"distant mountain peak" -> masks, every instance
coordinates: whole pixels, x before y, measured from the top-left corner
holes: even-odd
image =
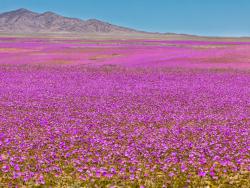
[[[0,28],[2,23],[1,20],[1,19],[8,18],[8,19],[12,17],[12,18],[16,17],[20,17],[24,15],[37,15],[37,13],[31,11],[23,8],[21,8],[19,9],[7,12],[1,13],[0,14]]]
[[[58,32],[81,33],[142,33],[133,29],[132,29],[111,24],[97,19],[93,19],[83,20],[76,18],[70,18],[62,16],[53,12],[49,11],[42,13],[37,13],[24,8],[21,8],[16,10],[0,14],[0,32],[23,33],[35,33],[44,32],[48,33],[53,32]]]
[[[29,10],[24,8],[21,8],[14,11],[18,12],[31,12]]]
[[[6,13],[21,13],[19,14],[24,13],[33,13],[33,12],[29,10],[24,8],[22,8],[12,11]]]
[[[100,20],[96,19],[92,19],[94,18],[86,20],[87,21],[98,22],[102,22]]]
[[[59,15],[55,13],[50,11],[47,11],[39,15],[53,16],[59,16]]]

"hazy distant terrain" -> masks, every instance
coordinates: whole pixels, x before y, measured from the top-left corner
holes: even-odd
[[[79,38],[106,39],[131,39],[135,38],[140,39],[148,39],[171,40],[208,40],[231,41],[250,41],[250,37],[242,37],[238,38],[234,37],[210,37],[190,35],[185,34],[165,33],[152,33],[115,25],[95,19],[83,20],[76,18],[70,18],[62,16],[52,12],[37,13],[26,9],[20,9],[3,13],[0,14],[0,36],[30,37],[40,37],[44,38],[48,37],[59,38],[61,37],[66,38]]]
[[[53,65],[55,64],[78,65],[105,65],[109,64],[123,66],[158,67],[203,68],[201,69],[218,68],[222,69],[229,68],[245,70],[249,70],[250,58],[250,42],[206,41],[178,40],[150,40],[134,39],[122,40],[113,38],[109,39],[104,37],[105,39],[92,38],[86,39],[69,39],[62,37],[56,38],[51,37],[47,38],[34,38],[0,37],[0,64],[25,64],[34,65],[38,64],[42,65],[47,64]]]
[[[8,12],[0,14],[0,32],[23,33],[30,33],[43,32],[47,33],[51,32],[86,33],[138,33],[140,32],[133,29],[131,29],[114,25],[94,19],[84,20],[73,18],[64,17],[52,12],[47,12],[39,14],[25,9],[20,9]]]

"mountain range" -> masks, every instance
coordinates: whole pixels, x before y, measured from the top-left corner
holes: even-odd
[[[52,12],[37,13],[26,9],[21,8],[21,9],[3,13],[0,14],[0,32],[9,33],[49,33],[53,32],[70,33],[122,33],[120,34],[127,33],[147,33],[142,31],[138,31],[134,29],[123,27],[115,25],[95,19],[82,20],[77,18],[71,18],[62,16]]]
[[[156,33],[141,31],[135,29],[119,26],[95,19],[81,20],[83,19],[66,17],[60,15],[53,12],[48,11],[43,13],[38,13],[22,8],[16,10],[0,13],[0,35],[14,35],[18,34],[27,36],[31,34],[38,36],[43,35],[58,36],[62,34],[62,36],[75,36],[79,37],[86,36],[94,36],[95,38],[98,36],[127,37],[134,37],[154,39],[187,40],[229,40],[246,41],[250,41],[250,37],[214,37],[191,35],[187,34],[165,33]]]

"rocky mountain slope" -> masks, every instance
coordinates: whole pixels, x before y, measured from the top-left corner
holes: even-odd
[[[13,11],[7,12],[0,14],[0,32],[23,33],[27,33],[46,32],[44,33],[53,32],[88,33],[141,33],[133,29],[118,26],[95,19],[84,20],[73,18],[64,17],[55,13],[51,12],[47,12],[39,14],[26,9],[19,9]]]

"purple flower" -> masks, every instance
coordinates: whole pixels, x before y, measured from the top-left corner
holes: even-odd
[[[205,177],[207,173],[206,172],[201,170],[202,171],[199,171],[198,175],[201,177]]]
[[[2,167],[2,171],[6,173],[9,172],[10,168],[8,165],[3,165]]]

